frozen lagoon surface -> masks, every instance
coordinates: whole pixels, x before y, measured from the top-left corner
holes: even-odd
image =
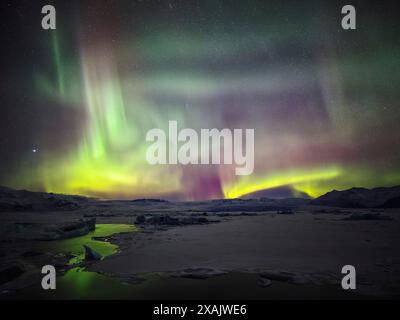
[[[70,266],[67,259],[63,272],[58,275],[57,292],[43,292],[40,287],[40,276],[29,287],[21,288],[16,292],[12,290],[13,280],[7,284],[8,294],[2,294],[2,298],[58,298],[151,299],[167,297],[186,298],[198,298],[301,299],[366,298],[399,297],[400,271],[400,224],[397,209],[381,209],[381,214],[391,219],[350,219],[355,213],[362,216],[377,211],[368,209],[337,209],[325,207],[300,206],[285,214],[267,207],[265,211],[258,208],[245,211],[242,204],[234,210],[224,210],[224,201],[218,204],[219,211],[200,206],[161,202],[156,204],[137,202],[107,202],[89,210],[51,213],[36,212],[2,213],[3,221],[7,223],[18,221],[41,223],[76,220],[85,216],[97,218],[97,232],[77,238],[48,242],[18,243],[2,243],[2,264],[9,265],[17,260],[34,245],[40,246],[41,250],[54,254],[58,251],[72,253],[78,263],[82,256],[84,242],[106,257],[102,260]],[[168,215],[174,221],[180,217],[204,217],[211,223],[186,225],[159,225],[147,224],[137,227],[132,225],[142,214],[152,221],[158,221],[158,217]],[[342,267],[349,264],[354,265],[357,271],[357,291],[344,293],[340,285]],[[271,285],[265,286],[259,277],[266,272],[281,276],[272,276]],[[13,248],[13,254],[3,255]]]

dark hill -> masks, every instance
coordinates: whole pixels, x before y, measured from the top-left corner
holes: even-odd
[[[295,198],[310,199],[309,195],[303,192],[300,192],[296,190],[290,186],[283,186],[279,187],[261,190],[251,193],[245,195],[240,198],[245,199],[257,199],[261,198],[278,199]]]
[[[86,206],[89,199],[81,196],[74,196],[41,192],[34,192],[23,190],[16,190],[5,187],[0,187],[0,212],[9,211],[11,212],[16,211],[52,211],[75,210]]]
[[[381,187],[372,189],[360,188],[353,188],[342,191],[337,191],[335,190],[327,193],[312,201],[312,205],[319,205],[339,207],[350,208],[370,208],[385,207],[400,208],[400,186],[395,186],[393,187]]]

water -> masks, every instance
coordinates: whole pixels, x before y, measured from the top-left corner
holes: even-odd
[[[6,298],[11,299],[55,299],[59,300],[66,299],[108,299],[131,300],[169,300],[178,299],[189,300],[236,299],[315,299],[352,299],[367,298],[354,293],[345,291],[335,286],[329,285],[320,286],[314,285],[297,285],[274,281],[270,287],[264,288],[257,285],[258,276],[253,274],[234,272],[224,275],[204,280],[166,277],[159,273],[151,273],[143,275],[144,281],[137,284],[126,284],[117,279],[93,272],[89,272],[79,268],[72,268],[64,276],[57,278],[57,289],[44,291],[39,285],[26,289]]]
[[[40,250],[50,252],[56,254],[60,253],[67,254],[71,254],[74,256],[67,264],[72,265],[83,261],[85,254],[83,245],[87,245],[105,257],[115,253],[118,251],[118,246],[106,241],[92,239],[98,237],[108,237],[118,233],[139,231],[137,227],[133,225],[121,224],[97,224],[96,229],[83,236],[69,239],[48,242],[40,243]]]

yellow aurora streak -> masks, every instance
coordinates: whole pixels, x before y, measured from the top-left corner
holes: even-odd
[[[341,170],[338,167],[332,166],[327,168],[303,170],[291,170],[269,175],[265,177],[247,176],[242,178],[233,185],[228,185],[224,187],[224,193],[226,198],[238,198],[244,195],[255,192],[260,190],[273,188],[288,185],[294,185],[306,182],[328,180],[337,177],[341,174]],[[310,194],[310,196],[316,196],[320,194]]]

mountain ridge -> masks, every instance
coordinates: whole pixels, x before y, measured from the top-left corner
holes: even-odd
[[[320,205],[350,208],[400,208],[400,186],[394,186],[392,187],[378,187],[370,189],[367,188],[355,187],[343,191],[333,190],[311,201],[311,204],[316,205]]]

